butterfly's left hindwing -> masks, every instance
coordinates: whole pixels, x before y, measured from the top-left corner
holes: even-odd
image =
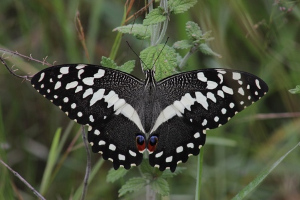
[[[169,77],[157,83],[157,92],[161,98],[159,99],[162,110],[157,119],[150,133],[149,137],[154,136],[158,137],[155,150],[150,152],[149,161],[152,166],[155,166],[162,170],[169,167],[173,172],[179,162],[186,162],[189,155],[197,155],[200,148],[204,145],[206,136],[205,130],[216,128],[226,123],[236,114],[262,97],[268,90],[267,85],[259,78],[251,74],[245,72],[225,69],[208,69],[204,70],[199,70],[182,73]]]
[[[41,71],[34,76],[31,81],[34,88],[41,94],[66,113],[69,117],[80,124],[89,125],[88,140],[92,146],[93,153],[103,153],[103,158],[113,161],[114,168],[117,169],[120,165],[128,169],[133,165],[137,165],[141,163],[143,154],[139,152],[136,145],[136,134],[142,134],[145,138],[143,127],[137,114],[134,108],[138,101],[132,96],[139,96],[144,84],[134,77],[128,74],[115,70],[93,65],[71,64],[67,65],[54,66]]]

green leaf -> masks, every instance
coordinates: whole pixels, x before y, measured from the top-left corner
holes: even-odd
[[[161,196],[165,196],[169,195],[169,191],[170,191],[168,182],[163,178],[159,177],[158,178],[151,182],[150,185],[153,190],[157,193],[163,195]]]
[[[178,41],[173,44],[173,48],[178,49],[187,49],[192,47],[194,45],[188,40],[180,40],[182,41]]]
[[[143,40],[149,38],[150,38],[151,34],[150,28],[141,24],[135,24],[131,25],[121,26],[114,29],[114,31],[116,30],[122,33],[128,34],[132,34],[134,36],[138,39]]]
[[[299,94],[300,92],[300,85],[297,85],[294,89],[290,89],[289,92],[293,94]]]
[[[146,17],[143,21],[143,25],[146,26],[159,23],[165,21],[167,18],[165,14],[164,13],[164,9],[162,7],[158,7],[158,8],[153,9]]]
[[[155,76],[156,80],[159,80],[163,78],[171,75],[175,73],[175,68],[177,65],[177,55],[175,51],[172,47],[162,44],[158,44],[160,45],[149,47],[140,52],[140,57],[146,65],[146,66],[143,67],[146,69],[152,69],[155,63]]]
[[[117,170],[116,170],[112,168],[111,168],[108,173],[106,179],[107,182],[112,182],[112,183],[121,178],[125,176],[129,170],[123,169],[125,168],[120,168]]]
[[[199,47],[200,52],[204,53],[203,54],[216,56],[220,58],[222,57],[222,56],[216,53],[206,44],[200,44]]]
[[[186,24],[186,32],[190,40],[194,41],[196,40],[200,40],[202,37],[202,32],[200,28],[197,23],[190,21],[189,20]]]
[[[103,55],[100,63],[100,64],[105,67],[115,69],[117,68],[117,64],[111,59],[104,56]]]
[[[161,178],[171,178],[181,173],[185,170],[187,169],[184,167],[177,167],[175,171],[173,172],[172,172],[169,170],[165,170],[161,176]]]
[[[186,11],[192,7],[197,3],[197,0],[169,0],[168,5],[170,12],[176,14],[182,13]]]
[[[259,185],[274,169],[282,162],[285,157],[286,157],[293,151],[298,147],[300,146],[300,143],[297,144],[297,145],[290,150],[273,164],[270,168],[266,169],[263,171],[251,182],[242,190],[231,200],[236,200],[243,199]]]
[[[119,197],[123,196],[124,195],[129,192],[132,192],[137,191],[145,187],[147,183],[147,180],[143,178],[139,177],[135,177],[130,179],[123,185],[119,191]]]
[[[118,69],[122,71],[127,73],[131,73],[133,70],[135,66],[135,60],[132,60],[128,61],[116,69]]]
[[[117,66],[117,64],[111,59],[104,56],[102,56],[102,59],[100,64],[105,67],[115,69],[122,71],[126,73],[131,73],[133,70],[135,66],[135,62],[134,60],[128,61],[122,65],[121,66]]]

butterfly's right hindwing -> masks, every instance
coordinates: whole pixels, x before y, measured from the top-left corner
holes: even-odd
[[[128,169],[132,165],[138,165],[142,160],[142,154],[137,150],[136,143],[136,134],[140,134],[144,135],[143,127],[137,114],[133,106],[137,104],[135,96],[138,96],[143,87],[143,83],[131,75],[115,70],[93,65],[73,64],[66,65],[54,66],[43,70],[38,73],[32,78],[31,82],[33,86],[37,91],[67,114],[69,118],[81,124],[90,126],[88,134],[88,139],[92,147],[93,152],[98,152],[103,153],[103,159],[113,160],[114,168],[118,168],[121,165]]]

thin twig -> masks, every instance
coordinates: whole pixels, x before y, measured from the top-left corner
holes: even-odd
[[[0,57],[0,59],[2,63],[12,75],[13,75],[24,80],[31,81],[29,80],[33,77],[31,76],[27,76],[29,75],[22,76],[18,75],[13,71],[15,70],[13,70],[9,67],[8,66],[2,57]]]
[[[1,159],[0,158],[0,162],[9,170],[20,180],[32,191],[34,195],[36,195],[39,199],[43,200],[47,200],[34,188],[19,174],[11,168]]]
[[[26,56],[17,52],[18,51],[13,51],[1,48],[0,47],[0,51],[1,51],[11,54],[19,56],[27,59],[33,61],[38,62],[36,63],[41,63],[42,65],[53,66],[53,65],[47,62],[46,59],[47,57],[42,61],[35,59],[30,55],[31,56]]]
[[[78,33],[79,39],[84,49],[88,62],[90,62],[90,58],[86,44],[85,40],[85,36],[83,28],[81,22],[80,18],[80,14],[78,10],[76,14],[76,19],[75,26]]]
[[[85,198],[88,187],[88,182],[91,169],[91,155],[90,150],[89,148],[87,139],[84,126],[82,124],[82,136],[83,140],[87,155],[87,163],[85,176],[83,185],[83,189],[82,193],[81,200],[84,200]]]
[[[261,120],[272,119],[291,118],[300,117],[300,112],[288,112],[286,113],[275,113],[261,114],[257,114],[252,116],[246,117],[241,120],[245,121],[244,120],[246,121],[251,120]]]

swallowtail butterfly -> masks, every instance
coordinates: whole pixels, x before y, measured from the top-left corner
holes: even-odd
[[[156,82],[153,69],[145,71],[146,79],[142,81],[131,75],[120,71],[95,65],[79,64],[65,64],[44,69],[33,76],[31,82],[36,90],[67,114],[69,118],[80,124],[88,125],[88,140],[92,147],[93,152],[102,154],[105,160],[112,160],[115,170],[121,166],[127,169],[141,164],[144,150],[149,151],[149,162],[151,166],[157,167],[162,171],[166,169],[175,170],[178,163],[187,161],[190,155],[198,155],[201,147],[205,144],[206,136],[206,130],[216,128],[228,122],[233,116],[261,98],[268,90],[266,83],[259,78],[246,72],[227,69],[208,69],[191,71],[177,74]]]

